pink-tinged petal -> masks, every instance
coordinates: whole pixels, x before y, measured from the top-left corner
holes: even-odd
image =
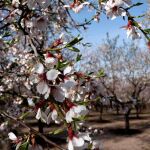
[[[53,90],[52,92],[54,97],[56,101],[61,102],[63,102],[65,99],[65,94],[63,90],[60,88],[58,87],[54,89]]]
[[[43,64],[40,63],[38,64],[34,67],[34,72],[39,73],[37,74],[42,74],[44,72],[44,68]]]
[[[55,69],[52,69],[46,73],[47,79],[51,81],[55,80],[58,76],[60,73],[59,71]]]
[[[74,150],[74,146],[73,145],[72,140],[69,140],[68,145],[68,150]]]
[[[74,136],[72,140],[72,142],[73,146],[78,147],[80,147],[84,145],[84,141],[83,138],[78,137],[80,138],[78,138]]]
[[[17,136],[12,132],[8,133],[8,136],[10,140],[15,141],[17,140]]]
[[[43,94],[45,94],[49,89],[48,85],[43,81],[41,82],[37,85],[37,89],[38,93]]]
[[[41,109],[39,108],[36,115],[36,119],[39,120],[41,117]]]

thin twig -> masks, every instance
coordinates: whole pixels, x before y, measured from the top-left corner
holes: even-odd
[[[12,116],[11,116],[5,112],[3,111],[0,113],[5,116],[18,123],[29,130],[31,132],[32,132],[42,138],[45,142],[49,143],[49,144],[54,146],[61,150],[66,150],[64,148],[58,145],[50,140],[45,136],[37,131],[31,127],[30,127],[23,122]]]

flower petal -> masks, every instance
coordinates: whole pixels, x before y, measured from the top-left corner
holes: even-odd
[[[47,79],[53,81],[51,80],[55,80],[58,76],[60,73],[59,71],[55,69],[52,69],[46,73]]]
[[[73,108],[72,108],[66,113],[66,117],[65,118],[67,123],[69,123],[73,121],[73,118],[75,118],[75,114],[76,115]]]
[[[49,88],[47,84],[43,81],[41,82],[37,85],[37,89],[38,93],[42,94],[46,94],[44,93],[48,92]]]
[[[17,139],[16,135],[12,132],[10,132],[9,134],[8,132],[9,139],[13,141],[16,141]]]
[[[39,120],[41,117],[41,109],[39,108],[36,115],[36,119]]]
[[[51,113],[49,113],[49,115],[47,117],[47,124],[50,124],[51,120]]]
[[[56,65],[57,63],[57,59],[53,57],[48,57],[46,58],[45,59],[45,63],[49,63],[53,65]]]
[[[59,87],[58,87],[54,89],[53,90],[52,92],[54,97],[56,101],[61,102],[63,102],[65,99],[65,94],[63,90]]]
[[[36,64],[36,66],[34,68],[34,72],[39,73],[37,74],[42,74],[44,72],[44,68],[43,64],[39,63],[40,64]]]
[[[42,122],[47,123],[47,116],[42,110],[41,113],[41,121],[44,121]]]
[[[73,145],[72,140],[69,140],[68,145],[68,150],[74,150],[74,146]]]
[[[75,113],[79,114],[80,115],[86,115],[88,112],[87,108],[83,105],[79,105],[75,107],[74,108]]]
[[[72,137],[74,138],[72,140],[73,146],[78,147],[80,147],[84,145],[84,141],[83,138]]]
[[[71,73],[72,69],[72,67],[70,66],[68,66],[64,69],[63,74],[65,75]]]
[[[51,89],[49,87],[45,95],[44,96],[45,99],[48,99]]]

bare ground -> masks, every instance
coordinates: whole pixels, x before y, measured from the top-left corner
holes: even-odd
[[[116,118],[114,115],[114,117],[108,120],[104,120],[103,123],[98,123],[98,122],[95,116],[97,115],[95,113],[93,117],[92,116],[90,117],[91,119],[89,123],[92,127],[97,128],[103,129],[104,131],[103,135],[97,137],[102,143],[103,149],[106,150],[150,150],[150,114],[142,114],[140,119],[137,119],[133,117],[136,115],[132,115],[130,121],[131,129],[127,134],[124,129],[124,120],[119,118],[122,118],[118,116]],[[115,118],[114,120],[112,119]]]

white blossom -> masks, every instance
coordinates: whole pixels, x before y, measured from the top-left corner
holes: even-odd
[[[106,12],[107,16],[111,18],[112,20],[116,18],[118,16],[126,16],[126,11],[120,7],[125,3],[121,0],[110,0],[106,2],[105,7]]]
[[[75,13],[79,13],[83,8],[84,6],[89,5],[91,4],[89,2],[85,2],[83,3],[82,3],[78,5],[79,4],[74,4],[74,6],[66,5],[64,5],[65,8],[69,8],[73,10]]]
[[[73,118],[77,118],[83,116],[85,116],[88,112],[87,108],[83,105],[79,105],[75,106],[72,106],[66,114],[65,120],[66,118],[67,123],[69,123],[73,121]]]
[[[40,81],[42,82],[39,82],[36,88],[37,88],[38,93],[43,94],[47,94],[48,91],[49,93],[49,88],[46,82],[44,81]]]
[[[64,69],[63,73],[64,75],[69,74],[70,74],[73,69],[72,66],[68,66]]]
[[[133,40],[142,38],[141,37],[141,36],[139,32],[138,32],[136,27],[132,26],[133,27],[127,28],[127,38],[131,38]]]
[[[18,139],[16,135],[12,132],[8,133],[8,136],[10,140],[15,141]]]
[[[84,144],[84,140],[83,139],[79,137],[79,138],[75,136],[74,135],[72,139],[69,139],[68,146],[68,150],[74,150],[76,146],[78,149],[78,147],[82,147]]]
[[[60,118],[59,120],[58,114],[55,108],[54,110],[53,108],[52,113],[51,111],[47,117],[47,124],[50,124],[51,120],[53,121],[57,124],[61,123],[60,122]]]
[[[42,74],[44,72],[44,68],[43,64],[39,63],[37,64],[36,64],[33,70],[35,73]]]
[[[46,76],[48,80],[52,81],[56,79],[60,73],[59,71],[55,69],[52,69],[46,73]]]
[[[47,115],[40,109],[42,108],[39,108],[36,115],[36,119],[39,120],[43,121],[45,124],[47,121]]]

